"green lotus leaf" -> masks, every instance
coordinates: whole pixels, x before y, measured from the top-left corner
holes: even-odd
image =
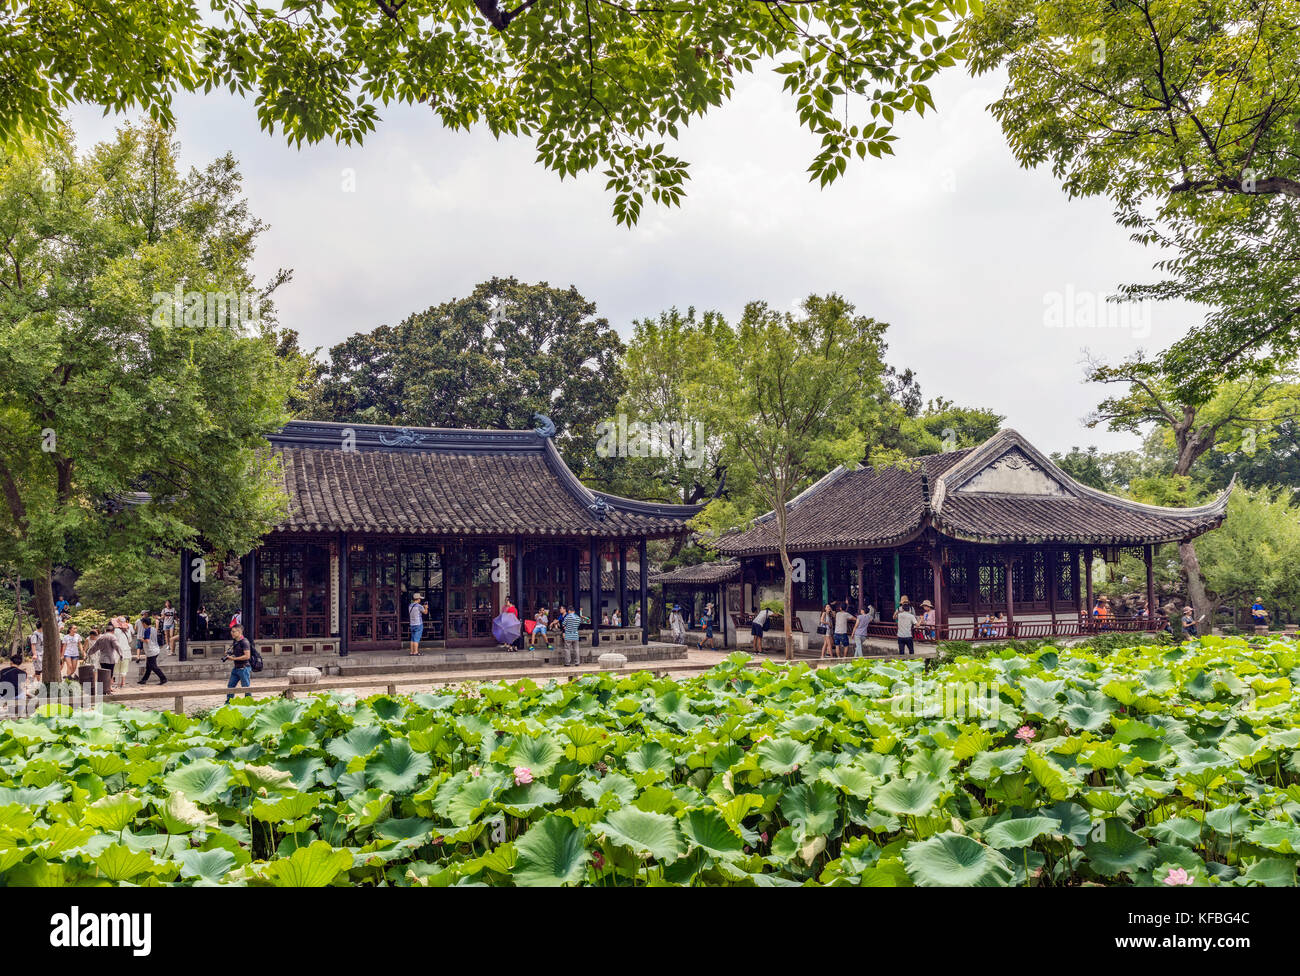
[[[354,728],[344,735],[330,740],[326,745],[327,752],[346,763],[354,758],[366,756],[389,736],[382,726],[360,726]]]
[[[1014,875],[1014,867],[1005,856],[967,836],[946,831],[924,841],[909,844],[904,848],[902,858],[909,876],[916,885],[926,887],[1004,887],[1009,885]]]
[[[353,855],[346,850],[335,850],[326,841],[315,841],[308,846],[300,848],[287,857],[268,862],[261,870],[262,875],[277,887],[325,887],[334,883],[341,873],[352,867]]]
[[[532,825],[515,843],[518,860],[512,873],[516,885],[555,887],[580,883],[585,876],[590,855],[585,848],[584,832],[565,817],[551,814]]]
[[[97,874],[112,881],[119,882],[128,881],[146,873],[155,873],[162,868],[149,853],[142,851],[134,851],[124,844],[116,843],[107,846],[103,851],[91,858]]]
[[[645,784],[661,780],[671,775],[675,767],[675,763],[671,753],[659,743],[648,742],[643,744],[640,748],[625,755],[624,762],[628,770],[637,775],[637,782],[643,782],[642,777],[646,777]]]
[[[365,770],[368,781],[384,791],[398,794],[411,793],[419,786],[421,778],[429,773],[434,764],[428,754],[415,752],[405,739],[391,739],[382,743],[366,762]]]
[[[682,833],[688,843],[703,850],[715,858],[734,859],[743,855],[744,844],[742,839],[715,809],[697,809],[686,810],[678,822]]]
[[[1082,845],[1093,828],[1092,815],[1076,802],[1062,801],[1051,806],[1039,808],[1038,813],[1052,818],[1058,825],[1055,832],[1067,837],[1076,845]]]
[[[543,778],[549,775],[565,756],[565,748],[554,736],[545,735],[536,737],[516,736],[508,744],[493,755],[494,760],[512,768],[523,767],[529,769],[534,778]]]
[[[273,801],[260,799],[254,800],[251,806],[252,815],[257,819],[272,823],[284,823],[294,821],[307,816],[315,810],[321,799],[320,795],[309,793],[293,793],[278,797]]]
[[[561,793],[544,782],[535,781],[528,784],[510,787],[497,795],[495,802],[497,807],[512,816],[519,818],[524,818],[541,809],[558,804],[561,800]]]
[[[1028,847],[1039,837],[1045,834],[1057,833],[1060,825],[1056,819],[1044,816],[1028,816],[1000,821],[985,831],[984,838],[989,846],[1000,849]]]
[[[655,857],[659,862],[670,863],[685,853],[686,846],[676,821],[672,816],[644,811],[633,807],[624,807],[609,814],[604,821],[594,824],[592,828],[593,832],[606,837],[613,843],[627,847],[638,857]]]
[[[1296,885],[1296,863],[1295,859],[1273,858],[1263,858],[1250,865],[1242,875],[1244,882],[1269,887],[1292,887]]]
[[[233,775],[229,766],[205,760],[199,760],[177,768],[164,777],[164,786],[170,791],[182,792],[194,802],[203,803],[213,803],[232,785]]]
[[[190,800],[183,792],[178,790],[169,794],[159,811],[159,815],[167,834],[187,834],[199,828],[217,828],[219,823],[218,817],[203,810]]]
[[[1245,839],[1258,846],[1286,854],[1300,854],[1300,827],[1290,823],[1273,822],[1254,827],[1245,835]]]
[[[811,745],[789,738],[768,739],[757,745],[758,767],[770,774],[785,775],[792,773],[812,758],[813,752]]]
[[[467,779],[454,792],[446,805],[445,816],[458,826],[468,825],[476,821],[505,784],[507,779],[502,775],[486,771],[481,776]]]
[[[1239,837],[1249,829],[1253,822],[1252,818],[1240,803],[1234,802],[1207,812],[1204,819],[1207,825],[1224,837]]]
[[[1201,825],[1198,821],[1182,817],[1173,817],[1149,827],[1149,834],[1159,841],[1168,844],[1181,844],[1185,846],[1195,846],[1201,842]]]
[[[860,767],[852,765],[842,765],[822,770],[819,775],[819,780],[830,784],[859,799],[868,799],[878,781]]]
[[[802,836],[810,837],[829,833],[834,829],[838,812],[838,797],[834,787],[822,782],[816,782],[811,784],[799,784],[787,790],[780,804],[782,814],[791,826],[802,826]]]
[[[290,788],[293,778],[289,772],[280,770],[271,766],[247,764],[233,768],[232,774],[236,782],[246,786],[255,791],[265,790],[269,792]]]
[[[929,814],[939,802],[943,792],[941,784],[929,777],[910,780],[895,779],[875,791],[872,802],[875,807],[886,812],[902,816],[921,816]]]
[[[82,824],[89,827],[97,827],[107,831],[115,832],[120,831],[131,824],[145,804],[144,800],[133,793],[119,793],[98,799],[86,807],[81,818]]]
[[[620,806],[630,804],[637,796],[637,785],[629,778],[620,774],[610,772],[600,779],[583,781],[579,789],[583,796],[594,805],[598,805],[603,797],[610,795],[617,797]]]
[[[175,853],[174,858],[180,865],[180,875],[184,878],[196,878],[217,884],[238,865],[237,857],[230,851],[221,847],[208,850],[184,849]]]
[[[1085,849],[1090,865],[1099,873],[1112,878],[1123,873],[1131,875],[1151,867],[1155,860],[1155,851],[1147,845],[1146,841],[1120,821],[1112,818],[1104,822],[1104,839],[1097,840],[1090,837]]]

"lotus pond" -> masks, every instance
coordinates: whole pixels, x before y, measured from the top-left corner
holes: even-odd
[[[1071,886],[1294,885],[1300,841],[1299,707],[1300,653],[1295,643],[1207,638],[1178,647],[1139,646],[1109,653],[1051,648],[955,660],[928,671],[916,660],[850,661],[814,672],[804,665],[748,668],[737,654],[704,676],[674,682],[639,673],[588,676],[567,684],[480,684],[409,697],[238,700],[200,717],[106,707],[8,722],[0,730],[0,879],[10,885],[664,885]]]

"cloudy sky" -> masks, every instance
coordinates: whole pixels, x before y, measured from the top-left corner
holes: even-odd
[[[1084,351],[1109,360],[1170,343],[1189,323],[1175,308],[1124,313],[1098,303],[1121,282],[1150,279],[1153,255],[1130,243],[1103,200],[1068,200],[1049,172],[1020,170],[986,107],[998,92],[998,77],[969,78],[957,68],[934,86],[938,112],[901,121],[894,158],[861,161],[833,186],[820,190],[806,178],[818,141],[798,126],[791,102],[772,75],[746,78],[735,99],[689,129],[679,148],[693,169],[683,206],[669,210],[647,206],[634,229],[615,226],[601,176],[564,180],[536,164],[531,143],[444,131],[423,108],[393,107],[363,147],[320,146],[298,149],[259,129],[251,104],[227,95],[184,98],[176,105],[184,164],[197,164],[230,149],[241,161],[252,211],[271,225],[258,253],[261,271],[292,267],[295,280],[277,295],[281,323],[298,329],[306,346],[324,346],[467,292],[492,274],[578,287],[624,335],[634,319],[671,307],[715,308],[732,317],[751,299],[789,307],[811,292],[839,291],[865,313],[890,323],[890,362],[917,370],[925,394],[994,409],[1046,451],[1094,443],[1108,450],[1137,446],[1135,437],[1085,429],[1081,420],[1103,394],[1081,381]],[[109,136],[116,121],[88,108],[72,116],[84,142]]]

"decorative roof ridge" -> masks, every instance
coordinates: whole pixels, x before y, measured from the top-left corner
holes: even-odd
[[[295,447],[346,452],[358,451],[474,454],[520,452],[541,452],[549,439],[535,430],[462,429],[369,424],[322,421],[293,420],[267,438],[273,447]]]
[[[999,457],[1012,447],[1018,447],[1076,498],[1087,498],[1125,510],[1144,514],[1182,518],[1198,518],[1205,515],[1218,515],[1226,510],[1227,502],[1235,484],[1235,475],[1226,490],[1213,501],[1200,506],[1188,507],[1156,506],[1117,496],[1083,484],[1069,475],[1013,428],[1004,428],[936,479],[930,508],[937,516],[941,514],[950,489],[954,492],[982,470],[987,462]],[[1033,497],[1013,495],[1008,497]],[[982,493],[989,495],[1002,493]]]
[[[603,520],[603,511],[610,509],[643,516],[678,519],[694,517],[705,506],[649,502],[632,499],[588,488],[568,466],[552,440],[548,438],[543,441],[543,455],[548,467],[566,489],[599,520]]]

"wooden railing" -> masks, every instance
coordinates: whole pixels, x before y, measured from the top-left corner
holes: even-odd
[[[1109,632],[1134,633],[1158,630],[1162,622],[1145,617],[1113,615],[1107,618],[1088,617],[1085,621],[1072,616],[1058,618],[1055,622],[1048,620],[977,622],[955,622],[939,626],[916,624],[913,633],[914,640],[923,643],[936,643],[940,641],[964,641],[969,642],[1058,637],[1086,637]],[[897,625],[892,622],[879,622],[868,625],[868,637],[893,640],[897,638]]]

